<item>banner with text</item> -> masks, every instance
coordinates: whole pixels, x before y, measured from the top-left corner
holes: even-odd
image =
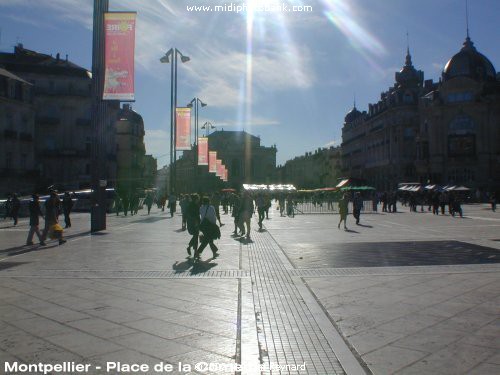
[[[217,171],[216,162],[217,156],[217,152],[215,151],[209,151],[209,172],[214,173],[218,172]]]
[[[126,12],[111,12],[104,14],[105,46],[105,55],[103,100],[134,101],[134,59],[135,37],[136,13]]]
[[[191,108],[185,107],[176,108],[176,150],[191,150]]]
[[[208,165],[208,138],[206,137],[199,137],[198,140],[198,165]]]
[[[216,176],[221,177],[222,177],[223,170],[224,166],[222,163],[222,160],[217,159],[216,162]]]

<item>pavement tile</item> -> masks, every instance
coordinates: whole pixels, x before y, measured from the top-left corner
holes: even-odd
[[[110,340],[117,344],[127,348],[137,350],[144,354],[158,358],[168,359],[170,357],[181,355],[197,350],[195,348],[156,336],[146,333],[141,332],[112,338]]]
[[[409,366],[397,374],[440,374],[445,375],[468,374],[468,372],[493,354],[494,350],[470,345],[454,343],[448,346]]]
[[[70,322],[67,323],[68,326],[72,327],[95,336],[103,338],[108,338],[112,337],[119,336],[131,333],[135,333],[136,331],[122,325],[117,324],[98,318],[90,317],[92,318],[88,318]]]
[[[445,318],[416,313],[410,315],[404,316],[378,326],[377,328],[380,329],[392,332],[403,333],[409,334],[420,330],[433,325],[444,319]]]
[[[125,323],[126,326],[133,328],[137,331],[140,331],[148,333],[167,339],[175,339],[180,337],[189,335],[197,333],[198,331],[190,328],[162,320],[152,318],[144,319],[132,322]]]
[[[11,362],[11,363],[14,362],[21,360],[20,359],[15,357],[7,352],[3,350],[0,350],[0,363]]]
[[[496,375],[500,374],[500,365],[496,364],[487,363],[483,363],[472,369],[467,372],[468,375]]]
[[[119,362],[129,364],[147,364],[152,367],[162,361],[158,358],[152,357],[134,350],[128,349],[122,349],[117,351],[98,355],[86,358],[87,361],[95,365],[101,365],[105,370],[106,366],[106,362]]]
[[[363,355],[380,348],[385,346],[388,344],[393,342],[402,337],[405,334],[385,331],[378,329],[371,329],[348,337],[348,340],[354,347],[359,354]]]
[[[486,362],[494,364],[500,365],[500,352],[498,352],[491,357],[486,360]]]
[[[387,345],[364,356],[363,358],[370,369],[375,375],[382,375],[391,374],[402,368],[423,358],[429,355],[429,353],[420,351],[396,347],[389,345]]]
[[[14,325],[20,329],[29,333],[36,336],[42,337],[46,337],[59,334],[68,333],[73,331],[73,329],[62,323],[51,320],[47,318],[41,316],[37,316],[37,317],[26,319],[12,321],[11,324]]]
[[[89,318],[89,315],[73,310],[58,306],[55,306],[50,308],[44,309],[36,310],[36,314],[43,316],[49,319],[57,321],[62,323],[69,322],[82,319]]]
[[[79,355],[84,358],[93,356],[104,353],[117,351],[123,348],[114,344],[108,340],[106,340],[75,330],[73,332],[46,337],[46,340],[60,347]]]
[[[423,314],[432,315],[442,317],[451,317],[463,311],[468,310],[477,305],[474,304],[468,304],[464,303],[456,302],[452,299],[453,300],[448,300],[443,302],[437,303],[424,309],[420,311]]]
[[[430,352],[434,352],[447,346],[451,343],[455,342],[463,338],[466,333],[454,330],[450,330],[438,328],[438,326],[433,326],[404,337],[392,343],[390,345],[411,349]]]
[[[10,304],[2,304],[0,307],[0,319],[6,322],[14,321],[21,319],[27,319],[37,317],[33,312],[27,311],[23,309]]]
[[[146,316],[138,313],[124,310],[109,306],[94,308],[87,310],[83,310],[84,313],[92,316],[99,317],[106,320],[117,323],[124,323],[144,319]]]
[[[237,340],[219,336],[214,334],[204,332],[200,332],[192,335],[180,337],[175,339],[175,341],[210,352],[216,353],[223,356],[230,357],[234,357],[236,350],[236,341]]]

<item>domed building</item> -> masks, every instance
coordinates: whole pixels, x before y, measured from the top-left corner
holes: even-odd
[[[464,185],[482,190],[491,190],[500,188],[500,86],[495,69],[489,58],[478,52],[468,34],[461,50],[446,63],[441,80],[432,92],[422,98],[420,108],[421,117],[419,136],[417,144],[417,170],[420,180],[441,184]]]
[[[446,63],[440,81],[424,80],[424,74],[413,66],[411,55],[408,48],[404,66],[395,75],[395,85],[382,93],[377,103],[369,104],[367,112],[361,112],[355,107],[346,115],[342,133],[342,166],[344,176],[363,178],[379,190],[393,190],[402,182],[419,182],[423,183],[464,185],[482,190],[500,190],[500,83],[499,76],[490,60],[478,51],[468,34],[462,48]]]

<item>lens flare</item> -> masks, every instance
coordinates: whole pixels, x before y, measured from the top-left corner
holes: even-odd
[[[385,55],[387,51],[384,45],[373,35],[356,20],[355,12],[352,7],[352,3],[350,4],[345,0],[321,0],[325,6],[324,14],[329,21],[345,36],[353,48],[373,67],[379,70],[382,70],[375,61],[375,58],[379,58]]]

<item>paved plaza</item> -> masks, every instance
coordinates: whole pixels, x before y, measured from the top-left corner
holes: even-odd
[[[221,255],[214,259],[209,248],[205,250],[199,263],[187,258],[188,233],[181,230],[181,218],[154,209],[148,217],[143,209],[137,216],[108,216],[108,230],[94,235],[89,234],[89,214],[73,214],[73,227],[64,233],[69,242],[59,247],[56,241],[49,241],[46,247],[24,246],[28,229],[26,218],[13,228],[10,221],[0,221],[0,343],[1,374],[6,372],[4,364],[89,364],[87,372],[65,371],[51,373],[244,374],[500,374],[500,213],[492,213],[486,205],[464,205],[465,217],[435,216],[428,212],[410,213],[405,207],[398,213],[362,214],[361,225],[355,225],[352,216],[348,216],[348,231],[336,229],[339,216],[332,214],[298,215],[294,218],[284,217],[273,207],[260,232],[254,219],[250,242],[231,235],[234,228],[230,215],[222,215],[222,238],[217,242]],[[125,371],[133,364],[147,366],[135,371]]]

